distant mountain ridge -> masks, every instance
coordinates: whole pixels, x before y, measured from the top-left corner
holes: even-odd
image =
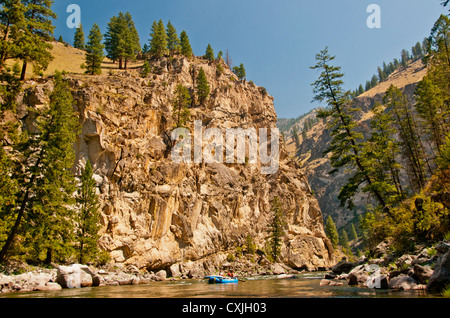
[[[340,206],[338,195],[341,188],[345,183],[348,177],[347,171],[340,171],[331,177],[328,173],[331,169],[329,157],[322,154],[327,148],[331,139],[330,132],[323,121],[316,119],[317,108],[304,115],[298,121],[288,127],[278,126],[285,138],[285,146],[290,155],[301,162],[311,187],[318,201],[325,218],[331,215],[338,228],[346,226],[358,215],[365,211],[367,200],[366,195],[358,194],[355,198],[356,208],[352,211]],[[410,102],[415,103],[414,98],[415,88],[427,73],[427,69],[420,59],[411,63],[404,69],[400,69],[391,74],[387,79],[354,99],[356,106],[361,109],[356,115],[356,119],[362,132],[367,132],[373,115],[370,110],[377,101],[381,103],[385,92],[391,84],[401,89],[406,95]],[[313,118],[315,122],[305,134],[301,132],[305,122]],[[294,136],[294,127],[296,127],[299,135],[297,146]]]

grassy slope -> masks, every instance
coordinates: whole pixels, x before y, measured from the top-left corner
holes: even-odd
[[[64,45],[63,43],[56,42],[52,42],[53,47],[52,54],[54,58],[52,62],[50,62],[49,67],[44,72],[44,76],[53,75],[57,71],[65,71],[69,73],[83,74],[85,70],[81,68],[81,65],[85,63],[85,52],[68,45]],[[106,57],[102,65],[104,75],[111,71],[118,72],[118,64],[115,64]],[[32,65],[27,66],[26,79],[38,78],[39,76],[33,74],[33,69]],[[129,71],[133,71],[143,64],[139,61],[135,63],[128,63]],[[7,65],[12,65],[14,61],[9,61]]]

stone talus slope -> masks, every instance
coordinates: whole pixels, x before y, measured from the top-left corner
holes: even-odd
[[[180,82],[192,91],[198,70],[203,67],[211,87],[211,96],[204,106],[195,105],[190,108],[191,115],[188,127],[193,131],[193,120],[202,120],[204,130],[211,127],[224,128],[275,128],[276,118],[272,97],[251,82],[239,81],[222,61],[223,72],[218,75],[216,64],[200,58],[191,60],[176,57],[151,63],[152,73],[145,79],[126,72],[118,75],[91,77],[80,75],[65,76],[70,84],[82,127],[81,133],[74,147],[76,152],[75,173],[80,175],[87,159],[92,162],[101,202],[101,232],[100,247],[110,252],[113,262],[134,265],[152,270],[165,269],[176,264],[181,269],[188,264],[195,265],[206,273],[220,266],[228,253],[245,244],[248,235],[262,249],[268,235],[268,225],[272,217],[271,201],[275,195],[281,199],[288,223],[280,260],[296,269],[327,267],[333,263],[331,246],[323,230],[322,214],[317,201],[313,196],[305,176],[295,161],[288,158],[284,148],[280,148],[280,167],[275,175],[260,174],[261,163],[255,164],[192,164],[176,163],[171,160],[169,135],[174,125],[172,118],[174,89]],[[45,89],[51,82],[30,85],[26,93],[28,104],[35,106],[46,103]]]

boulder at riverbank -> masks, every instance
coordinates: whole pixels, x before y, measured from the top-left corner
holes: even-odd
[[[430,248],[421,247],[417,249],[417,253],[411,254],[405,254],[397,258],[388,253],[384,242],[375,248],[377,258],[373,259],[368,259],[363,257],[356,262],[350,262],[345,259],[336,264],[331,269],[333,273],[325,275],[325,279],[329,281],[320,284],[333,286],[334,282],[343,281],[347,281],[348,285],[370,288],[400,290],[426,290],[427,292],[440,293],[450,285],[450,243],[443,241]]]
[[[34,268],[24,273],[16,275],[10,275],[0,274],[0,293],[43,291],[56,291],[65,288],[76,288],[117,285],[145,284],[154,281],[162,280],[163,273],[154,274],[153,272],[141,271],[133,266],[118,268],[103,268],[99,269],[79,264],[74,264],[67,266],[57,266],[57,268],[48,269],[44,268]]]

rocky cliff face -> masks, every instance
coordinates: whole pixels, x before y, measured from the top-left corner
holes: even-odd
[[[217,72],[217,62],[212,63],[200,58],[191,60],[176,57],[153,62],[151,75],[144,78],[126,72],[115,75],[92,77],[67,74],[66,79],[70,83],[82,129],[74,148],[76,152],[75,173],[79,176],[87,160],[93,164],[101,205],[101,248],[110,252],[113,262],[134,265],[152,270],[195,266],[207,272],[219,267],[228,253],[245,244],[248,234],[260,248],[264,247],[268,234],[268,225],[272,219],[271,200],[277,195],[282,202],[287,224],[283,243],[281,260],[295,269],[327,267],[333,263],[331,246],[323,230],[322,214],[317,201],[313,196],[305,175],[296,162],[288,158],[284,148],[280,148],[280,165],[277,173],[269,175],[261,174],[261,163],[230,164],[226,163],[197,164],[175,163],[171,158],[171,146],[170,133],[174,125],[172,118],[174,89],[180,82],[193,92],[196,75],[201,67],[205,70],[212,92],[205,105],[192,105],[188,129],[194,130],[194,120],[202,120],[203,129],[214,127],[221,129],[230,128],[275,128],[276,118],[272,97],[251,82],[241,81],[221,62],[224,71]],[[53,85],[51,80],[41,83],[29,83],[24,95],[24,104],[34,107],[48,102],[47,97]],[[23,114],[24,122],[29,117]]]

